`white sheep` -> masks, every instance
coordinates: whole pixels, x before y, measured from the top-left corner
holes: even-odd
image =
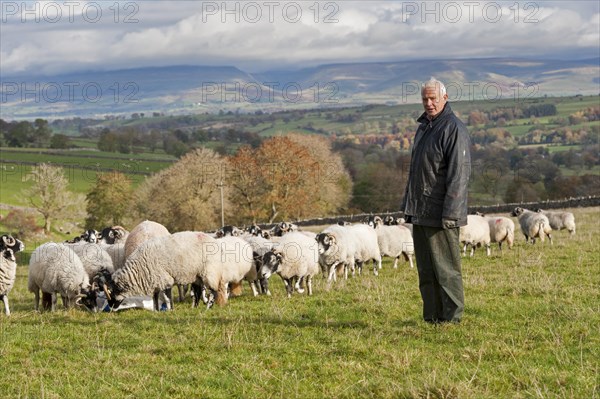
[[[167,236],[170,234],[166,227],[159,223],[147,220],[142,222],[132,229],[125,241],[125,258],[127,259],[141,244],[150,239],[157,237]]]
[[[576,231],[575,217],[572,212],[562,211],[545,211],[541,209],[537,209],[536,211],[544,215],[549,219],[550,227],[554,230],[560,230],[565,229],[569,231],[570,235],[574,235]]]
[[[42,306],[46,309],[55,310],[56,298],[54,294],[58,293],[62,296],[63,306],[67,308],[80,303],[80,299],[86,297],[89,292],[89,278],[79,257],[70,247],[64,244],[50,242],[40,246],[32,253],[29,265],[28,290],[35,295],[34,309],[39,310],[40,289],[43,295]]]
[[[414,254],[414,244],[411,232],[408,228],[400,224],[394,225],[384,225],[384,221],[378,216],[373,217],[373,226],[377,235],[377,239],[381,256],[394,257],[394,263],[393,268],[397,268],[399,259],[401,255],[408,261],[411,268],[415,267],[411,258]]]
[[[519,224],[527,242],[531,239],[531,243],[535,245],[535,240],[538,236],[541,242],[544,242],[545,236],[548,236],[550,242],[552,245],[552,238],[551,234],[552,230],[548,218],[543,214],[525,209],[521,207],[516,207],[510,215],[518,218]]]
[[[10,316],[10,310],[8,296],[14,285],[16,277],[16,269],[17,265],[15,255],[15,253],[24,250],[24,244],[19,240],[9,235],[2,235],[0,238],[0,298],[3,302],[6,316]]]
[[[488,222],[484,217],[476,215],[467,215],[467,224],[460,227],[459,236],[459,240],[463,245],[463,255],[466,255],[467,244],[471,246],[470,256],[473,256],[475,247],[481,246],[485,246],[487,256],[491,255],[490,244],[491,240],[490,233],[490,228]]]
[[[304,292],[302,285],[304,281],[308,291],[308,295],[312,295],[312,277],[319,273],[319,259],[318,246],[315,240],[299,232],[291,232],[284,235],[277,244],[274,249],[266,253],[263,258],[263,264],[260,270],[261,277],[267,279],[274,273],[279,274],[285,284],[288,297],[290,297],[295,287],[299,293]]]
[[[373,229],[366,225],[362,224],[356,224],[343,227],[348,229],[353,236],[355,244],[353,254],[355,263],[358,269],[361,275],[363,263],[373,260],[373,271],[375,275],[378,275],[378,270],[381,269],[381,254],[377,238],[377,234]]]
[[[223,268],[223,278],[230,286],[231,295],[241,295],[241,284],[242,280],[248,281],[254,296],[258,296],[258,289],[256,284],[257,278],[257,271],[253,255],[253,249],[250,243],[239,237],[233,236],[225,236],[217,240],[219,245],[220,258]]]
[[[113,268],[115,270],[120,268],[124,266],[126,258],[125,257],[125,245],[124,241],[119,243],[109,244],[101,244],[102,249],[107,252],[112,260]]]
[[[113,260],[102,244],[92,243],[81,241],[74,244],[67,244],[80,258],[87,274],[90,279],[102,269],[105,269],[112,273],[114,271]]]
[[[509,249],[513,249],[512,248],[514,241],[514,235],[515,227],[514,223],[510,218],[499,216],[486,216],[481,213],[475,213],[478,215],[484,217],[487,221],[489,226],[490,232],[490,238],[492,243],[498,243],[499,248],[502,252],[502,245],[505,241],[507,244]]]
[[[319,263],[325,276],[328,276],[328,282],[335,281],[337,277],[337,269],[343,268],[345,278],[347,279],[348,269],[354,273],[355,267],[355,262],[354,255],[356,243],[355,242],[355,237],[348,229],[349,226],[333,225],[325,229],[320,233],[316,237],[319,255]]]
[[[153,238],[141,244],[135,252],[128,257],[124,266],[112,274],[104,273],[100,277],[104,279],[99,281],[98,286],[108,285],[107,293],[110,306],[115,309],[126,297],[138,295],[152,295],[154,303],[154,309],[158,310],[159,300],[159,293],[166,292],[167,306],[172,309],[172,302],[171,289],[176,284],[195,284],[199,286],[203,285],[211,289],[216,298],[217,303],[221,305],[227,303],[227,283],[223,278],[223,269],[219,257],[219,247],[217,240],[204,233],[187,231],[175,233],[168,236]],[[196,305],[199,298],[197,297],[194,301]]]

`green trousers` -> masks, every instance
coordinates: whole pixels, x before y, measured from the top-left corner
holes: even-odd
[[[415,254],[419,278],[419,287],[423,303],[423,317],[425,321],[434,323],[443,322],[459,322],[462,316],[464,307],[464,296],[461,269],[461,258],[458,228],[446,230],[441,228],[413,225],[413,233]]]

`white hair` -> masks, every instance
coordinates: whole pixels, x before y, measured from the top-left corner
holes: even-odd
[[[446,94],[446,89],[443,83],[433,77],[432,76],[429,80],[422,84],[421,88],[421,92],[422,92],[427,88],[434,88],[434,89],[438,90],[440,95],[443,96]]]

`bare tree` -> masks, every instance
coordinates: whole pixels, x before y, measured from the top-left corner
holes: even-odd
[[[37,210],[44,218],[44,231],[46,234],[50,233],[52,221],[63,218],[76,219],[82,216],[85,205],[84,195],[72,193],[68,189],[68,181],[61,167],[54,166],[44,163],[37,166],[33,167],[31,173],[27,176],[27,180],[33,181],[33,185],[28,189],[24,190],[23,194],[28,198],[31,206]]]

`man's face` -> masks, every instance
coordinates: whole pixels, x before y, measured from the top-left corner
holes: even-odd
[[[432,118],[438,115],[443,109],[447,101],[448,96],[445,94],[441,96],[438,89],[434,87],[425,87],[422,91],[422,101],[424,109],[428,117]]]

